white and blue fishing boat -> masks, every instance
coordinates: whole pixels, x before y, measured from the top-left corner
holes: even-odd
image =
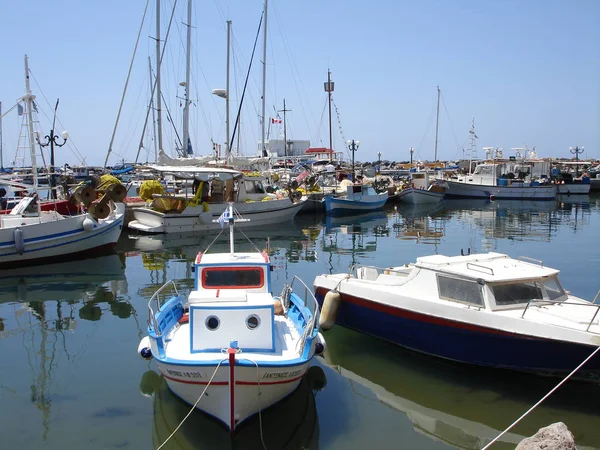
[[[498,368],[563,376],[568,374],[582,363],[587,362],[577,373],[577,377],[596,380],[600,379],[600,304],[582,299],[575,296],[563,288],[558,278],[559,271],[545,266],[542,262],[524,258],[514,259],[498,253],[451,256],[435,255],[417,258],[416,262],[396,267],[381,268],[355,265],[349,273],[318,275],[314,282],[317,301],[323,305],[320,322],[323,329],[327,330],[335,323],[420,352],[455,361]]]
[[[326,214],[331,216],[364,213],[377,210],[383,208],[388,198],[388,192],[377,193],[373,186],[361,184],[352,184],[347,186],[347,190],[346,195],[337,197],[335,196],[326,196],[323,200],[325,206]]]
[[[298,387],[314,355],[323,352],[324,341],[319,333],[319,308],[311,290],[297,277],[284,286],[281,296],[273,296],[270,273],[273,269],[267,251],[236,252],[234,248],[234,223],[242,220],[231,204],[218,221],[229,224],[230,252],[210,254],[210,247],[197,255],[193,264],[194,288],[187,296],[179,293],[175,283],[170,281],[157,290],[148,303],[149,313],[148,336],[142,339],[138,351],[145,358],[154,358],[170,389],[186,402],[220,420],[232,431],[244,420],[283,399]]]

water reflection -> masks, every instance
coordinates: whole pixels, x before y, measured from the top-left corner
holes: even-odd
[[[155,449],[162,445],[183,421],[183,424],[167,442],[163,449],[242,449],[285,449],[318,448],[319,438],[319,425],[316,407],[315,397],[326,384],[326,375],[320,366],[311,366],[297,389],[287,397],[273,406],[246,420],[232,437],[222,423],[197,410],[185,419],[191,407],[173,394],[169,389],[164,378],[152,371],[144,373],[140,389],[144,395],[152,397],[153,407],[152,438]]]
[[[394,237],[406,240],[413,240],[425,244],[439,244],[442,238],[445,234],[445,222],[450,218],[445,209],[443,203],[418,205],[399,204],[395,210],[393,226],[394,233]]]
[[[354,394],[369,397],[374,401],[405,413],[415,430],[432,438],[462,449],[481,449],[555,386],[557,380],[510,372],[469,366],[428,357],[341,327],[335,327],[325,335],[328,345],[325,355],[327,364],[347,379]],[[533,435],[540,428],[561,420],[566,422],[580,449],[600,449],[600,411],[597,406],[600,400],[600,389],[594,384],[569,382],[495,444],[494,449],[514,449],[516,444],[526,437]]]

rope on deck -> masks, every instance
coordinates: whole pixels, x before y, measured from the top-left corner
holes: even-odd
[[[481,450],[486,450],[493,444],[501,437],[531,412],[564,383],[574,374],[586,363],[596,354],[600,351],[600,345],[578,366],[566,377],[559,383],[541,399],[526,412],[495,438],[485,446]]]

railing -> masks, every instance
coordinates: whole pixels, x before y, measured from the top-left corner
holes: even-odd
[[[406,271],[389,268],[383,268],[375,266],[365,265],[361,264],[357,264],[350,267],[350,274],[356,276],[358,273],[358,269],[363,268],[368,268],[377,270],[378,274],[383,273],[390,274],[395,273],[406,276],[407,275]]]
[[[467,263],[466,265],[467,269],[469,269],[480,272],[484,273],[488,273],[492,275],[493,277],[494,273],[494,272],[492,268],[482,265],[474,263]]]
[[[161,309],[165,302],[164,300],[173,296],[173,291],[175,296],[179,296],[176,284],[171,280],[166,283],[153,294],[148,303],[149,317],[148,321],[148,325],[153,328],[157,336],[161,335],[156,318],[156,313],[160,312]],[[171,286],[170,296],[168,298],[165,294],[161,302],[161,293],[169,286]],[[154,301],[156,305],[156,310],[155,312],[152,306]]]
[[[294,284],[296,281],[301,284],[304,289],[304,294],[302,297],[304,300],[306,305],[314,318],[313,323],[313,327],[311,333],[318,324],[319,314],[319,306],[314,295],[312,291],[301,279],[296,276],[294,276],[290,285],[290,295],[294,290]]]
[[[600,294],[600,290],[592,303],[577,303],[565,301],[555,300],[549,300],[533,299],[528,302],[522,314],[521,318],[524,318],[525,314],[527,311],[530,305],[534,304],[539,307],[547,305],[553,305],[557,304],[561,305],[568,305],[588,307],[596,308],[596,312],[595,312],[587,326],[585,331],[589,332],[590,328],[593,324],[594,321],[600,312],[600,304],[595,304],[596,300]]]
[[[518,259],[519,262],[529,262],[537,264],[541,266],[542,267],[544,267],[543,262],[543,261],[536,259],[528,257],[522,256],[521,255]]]

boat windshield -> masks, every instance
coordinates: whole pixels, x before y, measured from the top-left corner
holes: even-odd
[[[561,285],[557,277],[553,276],[542,281],[543,286],[546,292],[548,299],[554,301],[562,300],[566,299],[566,294]]]
[[[543,299],[543,293],[540,284],[535,281],[530,280],[528,281],[521,281],[514,283],[507,284],[491,285],[491,288],[495,299],[496,305],[503,306],[525,304],[534,299]]]
[[[257,267],[212,267],[203,269],[202,274],[202,287],[212,289],[218,288],[225,289],[261,288],[264,284],[263,268]]]

